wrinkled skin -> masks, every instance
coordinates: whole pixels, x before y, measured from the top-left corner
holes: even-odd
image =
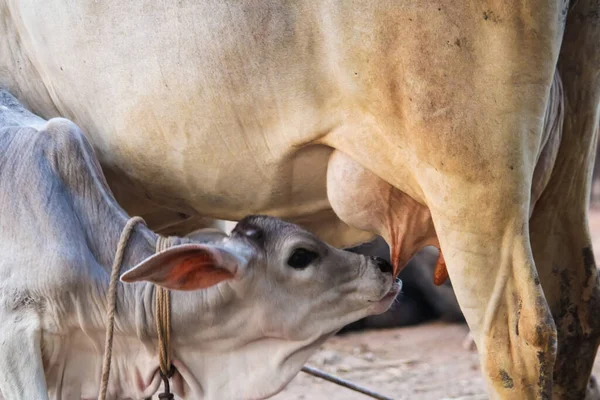
[[[598,126],[600,31],[598,3],[592,0],[542,2],[492,1],[317,2],[177,2],[159,6],[136,2],[0,1],[4,17],[0,24],[0,82],[43,116],[62,115],[75,120],[90,137],[118,199],[130,213],[153,216],[156,224],[175,230],[187,214],[193,219],[179,229],[193,230],[200,216],[237,220],[249,213],[266,213],[296,221],[333,244],[348,246],[380,233],[392,247],[396,270],[426,243],[440,246],[444,257],[439,270],[447,269],[479,351],[492,398],[580,398],[584,395],[599,336],[596,324],[598,288],[587,223],[587,201]]]

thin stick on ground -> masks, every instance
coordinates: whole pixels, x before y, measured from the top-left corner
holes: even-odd
[[[304,366],[301,371],[311,375],[328,381],[355,391],[366,395],[379,400],[394,400],[391,398],[372,391],[371,390],[338,377],[332,375],[325,372],[308,366]]]

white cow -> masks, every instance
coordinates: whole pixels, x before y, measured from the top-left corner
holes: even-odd
[[[173,379],[174,392],[183,398],[215,400],[263,399],[279,391],[293,378],[313,351],[327,338],[348,323],[371,314],[383,312],[391,305],[401,286],[393,280],[391,264],[333,248],[296,226],[271,217],[253,216],[241,220],[230,237],[207,233],[213,244],[200,244],[201,232],[189,238],[172,238],[176,245],[154,255],[157,235],[143,225],[137,225],[125,251],[122,280],[136,284],[119,284],[112,364],[108,393],[110,399],[141,399],[156,393],[159,383],[155,321],[153,315],[155,285],[173,289],[171,301],[173,358],[177,372]],[[42,120],[26,112],[10,95],[0,90],[0,358],[0,392],[6,400],[95,399],[98,393],[106,324],[108,276],[120,234],[129,217],[114,200],[91,147],[76,125],[65,119]]]
[[[587,223],[587,207],[600,107],[600,29],[598,0],[395,0],[297,0],[284,2],[261,0],[126,0],[0,0],[0,82],[41,116],[65,116],[78,124],[93,144],[117,199],[129,213],[141,215],[162,232],[187,232],[196,228],[200,217],[237,220],[248,214],[270,214],[297,222],[332,244],[349,246],[379,233],[390,244],[395,273],[423,246],[439,246],[460,305],[474,337],[492,398],[584,398],[600,336],[600,292]]]

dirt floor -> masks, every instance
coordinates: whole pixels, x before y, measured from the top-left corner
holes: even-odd
[[[327,342],[319,352],[315,354],[307,364],[369,388],[393,399],[409,399],[430,400],[453,399],[474,400],[487,399],[476,352],[463,347],[463,342],[468,332],[466,325],[446,324],[436,322],[413,327],[365,332],[334,337]],[[288,386],[285,390],[272,399],[278,400],[368,400],[365,396],[301,372]],[[600,211],[593,211],[590,217],[590,226],[592,233],[596,260],[600,260]],[[600,376],[600,358],[597,357],[594,369],[596,376]]]

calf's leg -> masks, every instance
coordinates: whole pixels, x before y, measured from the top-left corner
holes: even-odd
[[[41,354],[41,331],[39,321],[36,315],[7,312],[0,311],[0,319],[2,327],[0,331],[0,391],[5,399],[24,400],[48,400],[48,395]]]

